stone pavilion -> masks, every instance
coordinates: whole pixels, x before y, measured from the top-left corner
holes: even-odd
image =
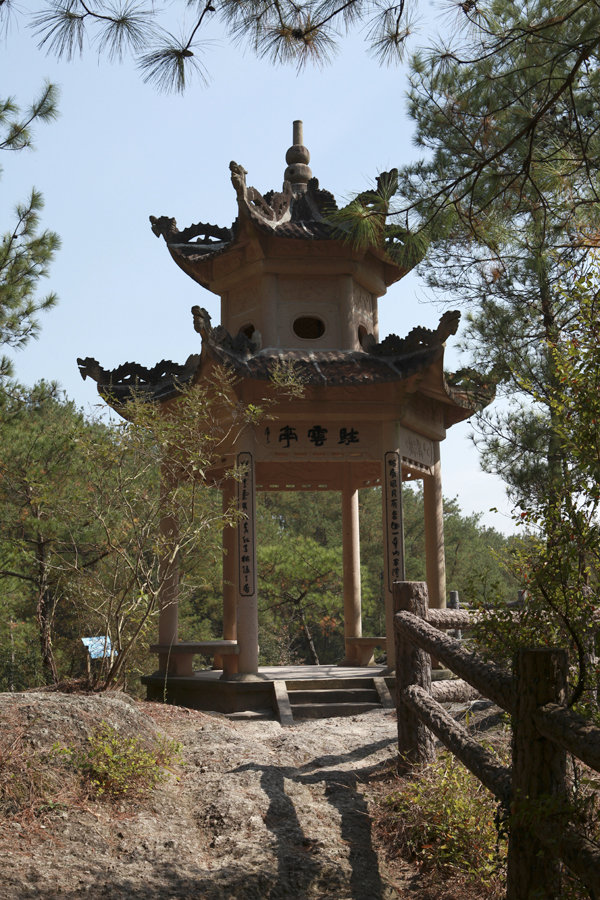
[[[241,481],[225,480],[225,503],[234,491],[243,516],[237,528],[225,529],[223,564],[223,636],[216,642],[179,642],[177,628],[177,576],[169,580],[162,597],[157,645],[159,672],[145,679],[150,696],[162,696],[165,679],[175,688],[185,683],[185,702],[214,709],[214,701],[205,701],[191,661],[196,654],[212,655],[221,680],[235,684],[260,680],[258,636],[259,613],[256,561],[255,500],[257,491],[338,491],[342,506],[345,657],[339,665],[359,668],[370,664],[375,646],[387,650],[387,660],[394,660],[392,582],[405,579],[401,482],[420,478],[423,483],[427,578],[431,605],[441,607],[446,601],[440,447],[448,428],[470,416],[483,400],[444,374],[444,348],[447,338],[458,330],[459,312],[445,312],[435,330],[415,327],[403,339],[395,335],[379,338],[378,301],[411,267],[398,261],[402,256],[399,229],[383,225],[377,243],[358,247],[350,240],[333,196],[311,175],[309,150],[303,145],[302,123],[296,120],[281,192],[260,193],[247,185],[245,169],[231,162],[231,178],[237,199],[237,216],[230,229],[202,223],[178,231],[175,219],[151,217],[152,231],[163,238],[174,261],[191,279],[221,298],[221,323],[215,327],[200,305],[192,308],[194,327],[201,337],[201,350],[181,365],[163,361],[150,370],[131,363],[107,372],[94,359],[78,360],[82,375],[96,379],[99,392],[119,410],[134,386],[159,403],[173,402],[179,385],[199,382],[221,365],[236,374],[235,389],[242,402],[255,402],[263,396],[274,366],[291,363],[304,388],[300,398],[276,397],[267,421],[244,428],[212,474],[217,481],[234,464],[242,468]],[[386,634],[365,636],[362,629],[359,530],[359,489],[381,486]],[[190,702],[191,684],[197,683],[197,697]]]

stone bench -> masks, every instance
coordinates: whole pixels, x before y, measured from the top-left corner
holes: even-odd
[[[386,638],[379,636],[377,637],[347,637],[345,640],[348,658],[354,660],[354,664],[360,666],[375,665],[373,652],[376,647],[386,649]]]
[[[159,655],[159,669],[173,675],[188,676],[193,675],[192,661],[194,655],[203,655],[214,659],[228,657],[232,658],[237,656],[239,651],[237,640],[220,640],[192,641],[177,642],[171,645],[163,644],[154,644],[150,646],[150,651]],[[231,659],[232,664],[226,665],[223,659],[223,667],[230,674],[237,670],[237,660]]]

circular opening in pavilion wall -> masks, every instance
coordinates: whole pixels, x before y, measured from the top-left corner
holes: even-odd
[[[364,347],[363,343],[368,334],[366,327],[363,325],[358,326],[358,338],[359,346]]]
[[[254,324],[250,323],[241,328],[240,331],[249,339],[251,339],[254,333],[255,329]]]
[[[307,340],[314,340],[322,337],[325,332],[325,324],[320,318],[312,316],[303,316],[297,318],[293,324],[293,330],[297,337]]]

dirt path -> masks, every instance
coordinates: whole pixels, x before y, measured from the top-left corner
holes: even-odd
[[[351,718],[320,720],[282,729],[276,721],[233,721],[225,717],[153,704],[137,704],[125,698],[22,694],[0,696],[0,727],[11,716],[11,727],[28,727],[26,739],[33,748],[47,748],[56,743],[72,746],[104,719],[125,734],[163,732],[183,743],[180,776],[159,787],[150,801],[136,809],[124,804],[116,808],[95,801],[55,808],[42,820],[25,825],[8,820],[0,837],[0,898],[62,898],[201,898],[205,900],[241,900],[331,898],[335,900],[390,900],[419,897],[417,878],[410,866],[388,869],[375,843],[368,804],[369,778],[394,757],[396,722],[390,712],[378,711]]]

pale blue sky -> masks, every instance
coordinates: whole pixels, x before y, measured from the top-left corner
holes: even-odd
[[[44,77],[61,86],[59,121],[36,129],[35,151],[3,155],[0,229],[8,226],[11,208],[35,185],[45,195],[44,225],[58,231],[63,242],[46,286],[59,294],[59,307],[43,317],[41,337],[14,357],[17,378],[29,385],[39,378],[57,379],[75,402],[85,407],[98,401],[94,382],[81,380],[75,358],[93,355],[107,369],[129,360],[151,365],[164,358],[180,362],[199,349],[199,336],[193,331],[190,306],[200,304],[218,321],[218,299],[195,284],[174,265],[163,242],[153,237],[148,220],[149,214],[174,216],[181,228],[200,221],[229,226],[236,215],[235,195],[229,179],[229,162],[233,159],[248,169],[248,182],[259,190],[280,189],[294,119],[302,119],[313,173],[340,201],[370,186],[378,172],[404,163],[418,155],[411,142],[412,125],[405,112],[406,71],[380,67],[367,56],[359,37],[347,41],[332,66],[297,73],[294,68],[276,68],[216,39],[205,56],[211,79],[208,88],[195,82],[183,96],[161,94],[143,83],[133,64],[99,63],[92,50],[72,63],[61,63],[39,52],[26,28],[13,27],[1,48],[2,95],[11,94],[24,106],[37,94]],[[500,480],[480,472],[477,454],[468,439],[469,425],[452,428],[442,450],[445,495],[458,498],[463,511],[484,513],[484,522],[506,532],[513,529]],[[414,325],[436,326],[441,313],[413,274],[392,288],[380,302],[380,333],[405,335]],[[459,362],[451,337],[446,354],[446,368],[458,368]],[[415,42],[428,43],[424,25]],[[502,513],[487,512],[497,506]]]

